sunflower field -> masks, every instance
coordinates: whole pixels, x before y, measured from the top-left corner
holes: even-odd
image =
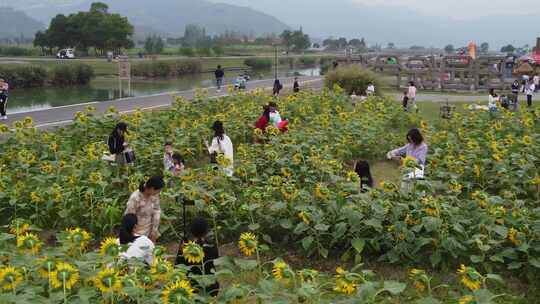
[[[495,117],[483,112],[456,113],[451,120],[428,120],[418,115],[404,113],[397,103],[376,96],[353,108],[348,95],[338,88],[316,92],[307,91],[277,100],[282,117],[290,119],[289,131],[283,134],[271,126],[264,132],[252,129],[265,104],[275,100],[262,90],[212,100],[201,90],[191,102],[178,97],[170,110],[124,115],[111,108],[105,116],[95,117],[93,107],[77,114],[73,125],[50,131],[36,130],[30,117],[9,127],[0,124],[0,204],[4,233],[0,235],[0,303],[215,303],[518,303],[522,297],[535,301],[535,297],[509,296],[502,276],[510,276],[533,287],[540,274],[540,118],[538,112],[502,112]],[[233,242],[240,253],[235,256],[225,256],[216,261],[216,275],[188,277],[186,267],[173,267],[166,248],[158,247],[153,267],[125,265],[117,259],[121,249],[114,237],[129,196],[148,176],[162,174],[163,144],[168,141],[184,156],[188,170],[178,177],[165,174],[168,187],[161,193],[161,243],[174,242],[182,239],[182,201],[194,201],[196,205],[187,207],[189,215],[201,214],[212,220],[212,238],[218,246]],[[359,178],[352,169],[355,159],[383,162],[387,151],[405,144],[405,133],[414,126],[421,130],[429,147],[425,179],[413,182],[408,192],[400,190],[400,176],[409,170],[406,162],[391,180],[380,180],[376,188],[363,194],[359,188]],[[215,120],[222,120],[235,148],[235,175],[229,178],[211,165],[203,141],[212,137],[210,127]],[[100,159],[107,149],[106,140],[114,125],[121,120],[130,124],[127,140],[138,156],[136,164],[121,169]],[[331,271],[294,264],[285,257],[290,251],[307,260],[337,259],[341,262]],[[407,268],[405,278],[389,279],[366,268],[368,262]],[[222,290],[215,299],[196,286],[210,286],[216,279],[222,283]],[[452,286],[433,278],[431,272],[448,273]],[[198,248],[183,248],[197,259]]]

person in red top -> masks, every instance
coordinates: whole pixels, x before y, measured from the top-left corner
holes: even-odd
[[[268,106],[264,106],[263,108],[263,112],[261,116],[257,121],[255,125],[255,128],[262,130],[264,133],[270,122],[270,109]]]

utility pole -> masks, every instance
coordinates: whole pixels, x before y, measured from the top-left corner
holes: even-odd
[[[275,79],[278,79],[278,51],[277,44],[274,45],[275,49],[275,58],[274,69]]]

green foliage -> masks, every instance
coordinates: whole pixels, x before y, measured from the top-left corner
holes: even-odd
[[[280,36],[282,40],[286,47],[287,51],[291,50],[297,52],[303,51],[307,49],[311,46],[311,41],[309,35],[303,33],[302,29],[295,31],[285,30]]]
[[[449,54],[454,52],[455,51],[455,47],[451,44],[447,44],[449,45],[446,45],[444,49],[446,53],[448,53]]]
[[[0,56],[39,56],[41,52],[40,51],[39,49],[33,48],[24,47],[12,46],[7,46],[3,45],[1,46],[0,47]]]
[[[250,67],[254,69],[266,69],[271,68],[273,63],[272,59],[268,58],[246,58],[244,62],[245,65]]]
[[[50,79],[51,83],[58,86],[81,85],[85,85],[89,83],[91,79],[95,76],[94,73],[93,67],[87,64],[72,64],[68,65],[58,65],[52,68]]]
[[[382,83],[379,77],[375,73],[357,66],[351,65],[353,66],[339,67],[338,69],[329,71],[325,77],[325,86],[332,89],[336,85],[338,85],[350,94],[354,92],[359,95],[365,92],[369,83],[373,83],[378,91]]]
[[[144,48],[147,54],[160,54],[163,52],[164,46],[164,42],[162,38],[158,36],[154,35],[149,37],[145,40]]]
[[[48,77],[46,69],[40,66],[30,65],[20,65],[10,66],[0,65],[0,76],[4,78],[10,85],[13,88],[40,87],[46,83]]]
[[[509,54],[514,52],[515,50],[516,52],[516,48],[513,45],[509,44],[501,48],[501,52],[505,53],[509,53]]]
[[[190,60],[164,61],[154,61],[138,63],[132,66],[132,74],[136,76],[153,78],[158,77],[172,77],[190,74],[198,73],[202,71],[202,64],[200,60],[194,60],[188,59]]]
[[[183,47],[179,49],[179,54],[185,56],[189,57],[193,57],[196,56],[196,53],[194,49],[190,47]]]
[[[297,59],[299,63],[299,64],[304,65],[315,65],[317,62],[317,58],[313,57],[308,57],[304,56]]]
[[[53,18],[48,29],[44,32],[37,32],[35,46],[54,48],[60,48],[73,47],[84,53],[87,52],[88,48],[93,47],[99,54],[103,55],[107,49],[118,53],[122,48],[129,48],[133,47],[133,42],[131,39],[134,30],[133,26],[129,23],[128,19],[117,14],[112,14],[108,12],[108,7],[105,3],[92,3],[91,11],[85,12],[80,12],[67,16],[60,14]]]

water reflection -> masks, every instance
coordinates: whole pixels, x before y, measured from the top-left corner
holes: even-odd
[[[14,113],[32,111],[75,104],[118,99],[122,97],[128,97],[127,86],[125,82],[122,85],[122,94],[120,94],[119,84],[117,78],[101,78],[93,81],[89,86],[62,88],[45,88],[15,89],[10,92],[10,97],[8,107],[9,113]],[[213,74],[202,74],[186,76],[174,79],[148,80],[142,80],[132,81],[130,96],[144,96],[169,92],[190,90],[199,87],[201,88],[214,86]],[[279,77],[288,77],[296,75],[309,76],[320,76],[320,68],[316,67],[311,68],[291,69],[278,71]],[[273,77],[273,71],[267,70],[265,71],[254,71],[250,72],[252,80],[265,79]],[[225,84],[232,84],[240,72],[227,72],[225,82]]]

